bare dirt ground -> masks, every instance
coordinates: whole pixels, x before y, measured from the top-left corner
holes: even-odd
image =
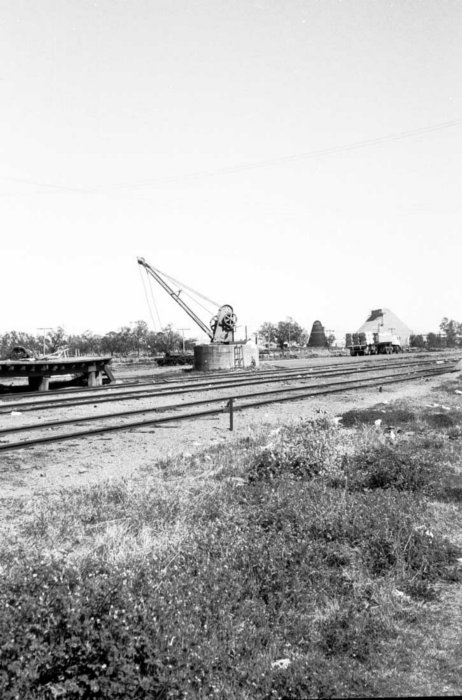
[[[381,393],[377,388],[371,389],[349,390],[344,393],[322,396],[266,406],[235,413],[233,433],[229,429],[229,415],[225,414],[201,419],[135,429],[3,453],[0,457],[0,485],[3,510],[11,498],[33,496],[45,491],[58,491],[64,487],[79,486],[108,479],[132,476],[147,467],[152,467],[157,460],[179,454],[191,454],[222,442],[236,440],[265,424],[270,425],[279,424],[300,418],[316,417],[323,413],[333,416],[338,416],[354,407],[366,408],[380,402],[424,396],[442,381],[440,377],[429,380],[422,379],[394,385],[384,385]],[[18,420],[32,424],[42,420],[60,419],[72,416],[88,415],[89,411],[100,413],[133,408],[133,402],[126,401],[115,404],[103,404],[57,411],[42,411],[38,414],[26,414],[20,418],[13,415],[2,416],[1,427],[17,424]],[[184,377],[182,370],[153,370],[151,366],[120,368],[116,376],[121,380],[151,373]],[[265,363],[265,367],[300,367],[308,365],[331,363],[333,358],[311,358],[307,360],[290,360]],[[184,402],[203,396],[196,394],[184,397]],[[351,358],[336,358],[340,365]]]

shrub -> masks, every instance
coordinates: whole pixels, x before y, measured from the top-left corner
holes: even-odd
[[[118,698],[145,697],[151,693],[154,697],[165,688],[158,669],[156,656],[149,653],[143,629],[139,629],[140,603],[133,598],[125,575],[95,562],[89,562],[80,570],[60,562],[32,559],[14,572],[8,581],[4,581],[0,591],[2,627],[0,686],[2,698],[81,698]]]
[[[248,478],[251,483],[258,480],[269,481],[283,477],[301,480],[311,478],[335,460],[337,456],[336,448],[338,431],[335,425],[327,419],[315,420],[308,420],[304,419],[297,424],[283,427],[272,433],[270,441],[260,449],[252,460],[248,469]]]
[[[455,421],[453,417],[447,413],[428,413],[424,415],[424,421],[434,428],[450,428],[455,425]]]
[[[347,487],[351,491],[360,490],[391,489],[412,492],[445,501],[460,501],[462,492],[462,475],[460,470],[451,463],[451,453],[450,442],[441,437],[427,435],[405,442],[398,442],[394,444],[378,443],[344,456],[340,467],[331,478],[332,485]]]
[[[415,412],[405,407],[401,407],[394,405],[383,404],[373,408],[367,409],[356,409],[345,412],[342,417],[342,423],[344,427],[358,427],[362,425],[373,425],[377,420],[381,420],[389,425],[397,426],[403,424],[407,425],[412,424],[416,421],[417,417]]]
[[[379,444],[364,451],[344,457],[342,467],[350,489],[392,489],[411,491],[421,491],[429,488],[435,480],[434,463],[426,458],[421,451],[408,450],[404,445],[395,446],[391,445]]]

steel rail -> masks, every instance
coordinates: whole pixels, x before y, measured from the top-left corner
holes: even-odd
[[[383,355],[345,362],[334,362],[322,365],[312,365],[297,367],[261,368],[257,369],[211,372],[187,375],[187,383],[210,381],[219,381],[228,378],[234,378],[238,379],[248,377],[278,375],[285,374],[297,374],[301,372],[323,372],[338,369],[363,367],[369,364],[373,366],[384,365],[390,366],[392,364],[397,366],[409,362],[435,362],[435,357],[421,357],[397,355],[389,356],[385,359]],[[109,390],[124,387],[161,385],[176,384],[182,383],[180,378],[171,376],[167,379],[152,379],[148,382],[126,382],[116,385],[106,385],[103,389]],[[442,359],[438,356],[439,361],[447,361]],[[449,362],[449,356],[446,356]]]
[[[261,376],[253,377],[246,381],[237,381],[235,377],[229,382],[215,383],[203,382],[192,387],[189,383],[181,385],[177,388],[163,387],[153,390],[130,392],[124,392],[113,397],[102,397],[84,398],[74,401],[68,398],[58,402],[54,399],[50,402],[44,401],[36,401],[20,403],[15,405],[9,404],[7,410],[0,413],[8,413],[12,407],[24,412],[28,412],[46,409],[51,410],[57,408],[109,402],[125,399],[131,399],[148,398],[158,396],[164,396],[201,391],[209,391],[215,389],[279,382],[291,379],[292,378],[284,374],[272,379]],[[383,368],[389,368],[389,363],[384,363],[379,366],[371,367],[362,367],[346,372],[340,367],[331,372],[311,372],[297,372],[294,378],[304,378],[308,380],[322,376],[336,376],[340,375],[364,373]],[[423,362],[412,362],[400,366],[422,366]],[[430,364],[427,360],[425,364]]]
[[[396,365],[403,364],[410,361],[417,362],[443,361],[450,361],[451,353],[439,354],[435,357],[428,353],[420,356],[398,355],[388,356],[386,360],[381,356],[370,356],[347,362],[333,362],[323,365],[313,365],[298,367],[292,367],[262,368],[242,371],[238,370],[211,372],[191,375],[187,376],[187,383],[193,383],[214,380],[220,381],[228,377],[238,379],[248,377],[276,375],[283,373],[292,374],[310,371],[322,372],[349,367],[360,368],[370,363],[374,366],[384,363]],[[50,396],[67,394],[88,393],[95,395],[101,392],[106,393],[123,389],[144,386],[165,386],[171,384],[181,384],[182,377],[156,378],[151,375],[143,375],[139,378],[150,377],[149,381],[141,382],[136,380],[104,385],[99,387],[67,387],[49,390],[43,396],[43,400],[50,400]],[[11,404],[16,400],[30,396],[31,392],[28,390],[23,392],[16,392],[9,394],[0,395],[0,404]]]
[[[125,385],[112,386],[112,390],[118,390],[118,396],[142,395],[143,390],[137,390],[139,386],[149,386],[149,391],[169,391],[173,386],[178,388],[196,386],[207,386],[226,382],[235,383],[244,382],[247,378],[252,381],[259,381],[267,377],[275,377],[280,378],[305,375],[312,376],[333,373],[343,373],[345,369],[351,367],[352,371],[371,370],[382,367],[399,367],[415,365],[434,364],[434,358],[428,359],[406,358],[406,361],[394,362],[385,359],[371,365],[367,363],[337,363],[327,366],[315,366],[294,368],[287,370],[241,373],[229,373],[219,375],[214,379],[210,379],[208,375],[182,381],[175,380],[158,386],[156,382],[150,382],[137,384],[129,383],[129,391],[124,391]],[[59,400],[62,405],[72,402],[73,397],[55,398],[49,398],[49,391],[36,400],[16,402],[16,405],[21,407],[36,405],[45,406],[49,404],[56,404]],[[89,403],[98,398],[94,392],[102,392],[107,395],[107,387],[92,388],[92,396],[87,399]],[[4,402],[0,401],[0,405],[10,408],[16,406],[12,401]],[[435,363],[441,363],[451,361],[439,359]]]
[[[321,366],[311,365],[307,367],[289,368],[272,368],[255,370],[215,372],[200,373],[200,375],[191,375],[187,377],[187,382],[181,381],[183,377],[171,377],[167,379],[153,379],[145,382],[133,381],[104,385],[99,387],[68,387],[50,390],[35,399],[39,401],[42,396],[44,400],[51,400],[50,396],[67,394],[86,393],[90,392],[94,395],[101,392],[119,391],[124,389],[145,386],[150,387],[160,385],[161,387],[173,384],[188,384],[223,380],[229,377],[237,380],[247,377],[264,376],[277,376],[283,373],[296,374],[302,371],[328,371],[332,369],[351,366],[358,367],[358,362],[350,362],[346,363],[331,363]],[[0,396],[0,405],[4,403],[13,403],[14,399],[30,396],[31,392],[27,391]],[[390,363],[397,360],[397,358],[391,358],[385,362]]]
[[[329,382],[309,387],[305,385],[299,386],[286,387],[279,389],[273,389],[245,394],[235,394],[223,396],[215,398],[209,398],[183,403],[168,404],[159,406],[121,411],[102,414],[49,421],[35,424],[28,424],[20,426],[16,426],[0,429],[0,435],[7,435],[11,433],[26,432],[37,430],[45,429],[84,422],[104,420],[147,413],[158,412],[164,412],[181,408],[196,406],[225,401],[231,398],[238,399],[268,395],[281,394],[291,392],[298,392],[308,389],[322,388],[339,385],[343,386],[353,384],[352,380],[344,381]],[[387,375],[387,374],[369,378],[371,380],[379,380],[382,378],[388,378],[404,376],[411,378],[420,371],[416,369],[416,372],[407,372],[403,375],[395,374]],[[441,370],[436,368],[425,372],[441,374]]]
[[[186,378],[189,383],[205,381],[205,376],[208,381],[219,380],[228,377],[238,377],[255,376],[255,374],[279,374],[285,371],[294,373],[301,370],[316,369],[316,365],[308,367],[292,368],[262,368],[250,370],[236,370],[216,372],[212,372],[183,375],[171,376],[167,379],[150,375],[143,375],[130,381],[117,382],[96,387],[80,386],[66,387],[55,389],[47,390],[45,397],[49,397],[53,395],[59,395],[91,392],[91,393],[116,391],[125,388],[158,385],[164,386],[170,384],[181,383],[182,379]],[[12,401],[18,398],[30,396],[31,392],[28,388],[27,390],[21,392],[17,391],[13,393],[0,396],[0,404],[5,401]],[[319,368],[325,369],[342,366],[345,364],[357,365],[357,363],[332,363],[325,365]],[[138,381],[138,379],[146,379],[150,379],[147,381]]]
[[[388,355],[381,354],[364,356],[358,356],[354,359],[349,355],[337,356],[335,362],[333,357],[330,362],[322,365],[314,363],[308,366],[315,368],[320,367],[333,367],[341,365],[355,365],[362,363],[384,360],[391,362],[398,362],[410,359],[436,359],[453,357],[457,351],[447,351],[412,353],[393,353]],[[257,371],[272,371],[276,369],[283,371],[290,369],[302,369],[307,367],[287,367],[279,365],[273,365],[266,369],[264,365],[267,361],[263,360]],[[212,377],[218,377],[229,374],[231,375],[236,373],[235,369],[229,370],[221,370],[207,371],[207,376]],[[161,381],[165,382],[177,380],[173,376],[174,370],[167,374],[163,375]],[[298,361],[312,361],[316,358],[308,357],[303,357],[299,358],[290,358]],[[255,369],[248,368],[243,370],[239,370],[240,373],[255,373]],[[197,377],[201,372],[194,373],[190,370],[185,370],[186,373]],[[141,378],[148,378],[152,376],[150,373],[143,375],[137,375]]]
[[[400,355],[393,354],[384,359],[384,355],[361,357],[354,360],[348,357],[338,359],[345,359],[345,362],[330,362],[322,365],[314,364],[296,367],[285,367],[279,366],[265,367],[261,364],[258,369],[238,369],[201,372],[184,371],[184,375],[187,376],[189,381],[198,381],[203,380],[204,376],[211,379],[220,379],[229,376],[251,376],[257,373],[270,373],[274,374],[282,372],[296,372],[301,370],[314,369],[329,369],[338,367],[355,366],[369,362],[379,361],[392,363],[393,362],[397,363],[412,359],[423,359],[422,356],[417,357],[413,355],[400,354]],[[153,380],[153,375],[138,375],[138,379],[151,379],[151,382],[139,382],[129,381],[116,385],[104,385],[106,389],[115,388],[118,386],[132,385],[135,383],[138,385],[150,384]],[[171,373],[166,377],[159,377],[155,379],[155,383],[165,384],[178,382],[178,378]],[[308,360],[311,358],[300,358]]]
[[[88,393],[94,395],[101,392],[119,391],[123,389],[147,386],[151,387],[159,385],[161,387],[173,384],[177,384],[186,383],[181,376],[173,378],[165,379],[155,378],[150,375],[144,376],[151,376],[150,381],[130,381],[111,384],[95,387],[67,387],[49,390],[44,394],[39,395],[38,400],[43,397],[44,400],[51,400],[51,397],[57,395],[58,397],[65,394]],[[285,372],[296,373],[301,371],[316,370],[317,366],[310,366],[310,367],[270,369],[262,369],[245,371],[235,370],[228,372],[207,373],[205,374],[187,376],[187,383],[206,382],[217,381],[233,377],[237,379],[249,376],[277,375]],[[0,396],[0,405],[12,403],[16,400],[28,397],[30,397],[32,391],[28,390],[23,392],[16,392]],[[328,365],[324,365],[319,369],[327,370],[331,368],[343,366],[347,363],[333,363]],[[348,363],[353,365],[358,363]]]
[[[441,362],[450,361],[452,353],[439,353],[435,356],[428,353],[420,357],[398,356],[389,357],[385,360],[377,357],[351,361],[330,363],[326,365],[311,365],[303,367],[253,370],[207,373],[206,377],[194,375],[188,377],[186,383],[177,377],[170,377],[169,379],[153,380],[146,382],[129,382],[98,387],[76,387],[60,389],[49,391],[44,395],[27,402],[22,399],[30,396],[30,392],[15,393],[11,395],[0,397],[0,406],[10,407],[32,405],[40,405],[44,407],[57,400],[49,397],[56,394],[58,399],[64,394],[85,394],[89,392],[96,398],[101,395],[113,393],[118,396],[126,389],[132,390],[134,395],[139,392],[139,387],[147,386],[151,388],[155,387],[159,389],[172,385],[183,386],[199,385],[202,383],[209,384],[226,380],[237,382],[246,378],[256,378],[266,376],[300,375],[300,373],[316,374],[320,376],[330,371],[341,372],[344,368],[353,367],[358,370],[367,366],[376,368],[380,366],[405,366],[410,363]],[[61,400],[71,402],[71,398]],[[89,403],[94,399],[88,399]]]
[[[417,379],[442,375],[447,373],[447,368],[429,370],[423,370],[419,373],[407,373],[403,375],[387,375],[363,380],[359,382],[332,382],[329,389],[325,386],[308,388],[299,386],[300,392],[294,395],[294,388],[288,389],[268,391],[238,396],[234,395],[185,404],[175,404],[174,409],[186,406],[215,403],[258,396],[265,396],[278,394],[276,398],[266,398],[234,405],[234,411],[239,411],[273,403],[277,403],[298,400],[305,398],[351,390],[356,390],[385,384],[400,383]],[[141,421],[128,422],[114,426],[105,426],[93,429],[43,437],[30,440],[0,444],[0,452],[30,447],[41,444],[45,444],[101,434],[108,432],[122,431],[152,425],[192,419],[212,415],[217,415],[224,412],[226,408],[221,408],[163,417]],[[24,426],[24,431],[46,427],[43,424],[39,426]],[[62,421],[62,425],[74,422],[82,422],[86,419]],[[85,420],[99,420],[102,416],[89,418]],[[170,410],[169,407],[158,407],[158,410]],[[118,414],[111,414],[110,418],[119,417]],[[135,412],[152,412],[139,410]],[[279,394],[288,394],[287,396],[280,396]]]
[[[379,369],[391,367],[385,362],[378,367],[360,366],[345,372],[341,367],[327,372],[323,370],[315,371],[311,369],[289,374],[279,374],[275,377],[259,376],[253,376],[242,381],[239,376],[222,382],[210,382],[206,380],[195,384],[185,383],[180,384],[176,387],[164,386],[148,390],[124,391],[116,395],[84,397],[75,400],[71,397],[66,397],[61,400],[53,399],[37,400],[13,404],[9,403],[0,409],[0,414],[7,414],[14,410],[18,410],[22,412],[30,412],[40,410],[50,410],[72,406],[81,406],[90,404],[111,402],[129,399],[149,398],[160,396],[165,396],[217,389],[285,381],[295,377],[309,379],[324,376],[332,376],[367,373]],[[399,368],[415,366],[434,365],[430,360],[414,361],[402,364]]]

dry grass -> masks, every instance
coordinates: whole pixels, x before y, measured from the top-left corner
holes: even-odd
[[[460,593],[450,583],[460,578],[456,560],[462,531],[459,482],[461,474],[460,381],[454,381],[432,396],[432,405],[383,404],[375,409],[381,420],[358,410],[338,425],[326,418],[250,433],[237,444],[222,445],[195,456],[161,461],[134,478],[108,481],[95,486],[64,490],[21,504],[21,516],[5,528],[0,550],[3,569],[0,587],[2,624],[0,686],[4,698],[93,697],[172,697],[275,698],[454,693],[461,688],[462,675],[456,661],[460,652],[454,617],[461,607]]]

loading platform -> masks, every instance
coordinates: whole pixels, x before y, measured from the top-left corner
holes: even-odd
[[[40,391],[45,391],[49,389],[49,385],[51,377],[66,375],[82,376],[89,387],[102,385],[104,374],[110,382],[115,380],[110,364],[112,360],[111,356],[81,356],[81,357],[26,359],[0,360],[0,384],[4,379],[21,378],[27,378],[29,386],[33,389]]]

